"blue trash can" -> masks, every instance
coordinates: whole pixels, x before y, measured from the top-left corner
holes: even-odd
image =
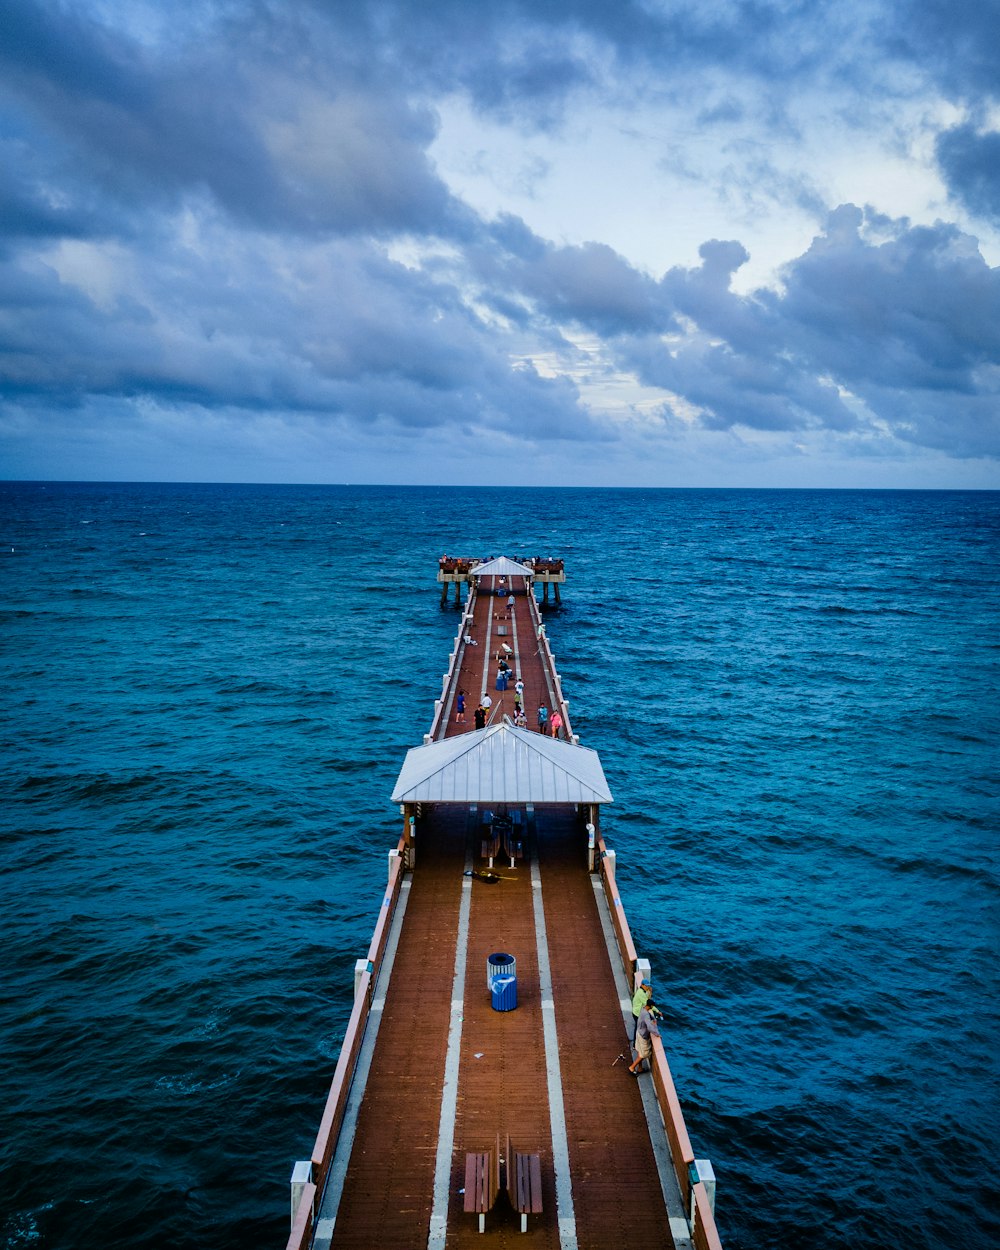
[[[516,976],[516,961],[513,955],[503,952],[496,952],[489,955],[487,960],[486,979],[487,988],[491,991],[493,978],[498,975],[505,975]]]
[[[498,975],[493,977],[491,984],[492,1008],[496,1011],[509,1011],[515,1009],[517,1005],[517,981],[515,975]]]

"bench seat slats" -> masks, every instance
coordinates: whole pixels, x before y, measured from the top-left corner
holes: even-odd
[[[516,1209],[520,1212],[540,1213],[542,1208],[540,1156],[536,1154],[528,1155],[516,1154],[517,1196]]]
[[[479,1215],[479,1232],[485,1231],[485,1214],[491,1210],[495,1202],[499,1189],[500,1155],[498,1134],[495,1152],[467,1152],[465,1167],[465,1190],[463,1207],[465,1212]]]
[[[489,1210],[492,1205],[489,1192],[490,1186],[491,1158],[490,1152],[466,1153],[464,1211],[471,1213]]]
[[[541,1214],[543,1209],[540,1158],[538,1154],[520,1153],[513,1149],[508,1135],[506,1142],[506,1169],[508,1194],[512,1206],[521,1216],[521,1230],[526,1232],[527,1214]]]

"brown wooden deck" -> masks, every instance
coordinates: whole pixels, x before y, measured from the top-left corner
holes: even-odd
[[[453,703],[443,737],[474,729],[473,712],[482,691],[488,692],[494,702],[490,712],[493,722],[502,714],[514,715],[514,683],[513,678],[505,692],[496,691],[496,678],[500,655],[504,642],[513,649],[508,659],[515,677],[519,675],[525,683],[523,699],[529,729],[537,726],[537,709],[541,702],[552,711],[552,691],[548,684],[522,579],[515,579],[513,616],[508,613],[506,593],[488,593],[494,588],[486,587],[477,597],[475,618],[471,633],[476,645],[465,647],[457,689],[464,689],[467,696],[466,723],[456,722]]]
[[[438,1243],[451,1250],[463,1247],[577,1245],[585,1250],[613,1250],[637,1239],[649,1246],[674,1246],[637,1080],[613,1060],[629,1044],[592,878],[586,866],[586,831],[574,808],[537,809],[529,822],[525,858],[512,870],[501,856],[495,866],[503,880],[493,885],[463,876],[468,863],[479,869],[480,814],[466,806],[438,805],[419,819],[416,861],[396,950],[378,1023],[377,1038],[337,1212],[322,1209],[315,1245],[361,1249],[428,1247],[435,1207],[435,1174],[451,1026],[460,1017],[454,1137],[447,1174],[446,1229]],[[451,704],[444,735],[473,730],[473,712],[484,684],[497,704],[512,714],[514,690],[495,691],[496,655],[500,640],[518,648],[510,666],[523,677],[529,728],[540,700],[551,708],[551,697],[522,586],[517,587],[515,622],[507,622],[506,597],[479,595],[473,631],[479,646],[466,647],[458,683],[467,693],[466,723],[458,724]],[[498,1132],[519,1150],[541,1155],[544,1210],[529,1217],[525,1234],[503,1190],[480,1236],[477,1217],[463,1211],[465,1152],[494,1149]],[[495,1012],[486,981],[487,956],[498,949],[516,956],[518,1008]],[[553,1141],[549,1090],[554,1070],[552,1046],[546,1047],[544,1021],[546,985],[554,1008],[563,1113]],[[571,1210],[557,1203],[556,1161],[561,1147],[569,1162]],[[540,953],[534,908],[540,889],[547,941]],[[463,891],[468,893],[467,939],[458,952]],[[453,1003],[456,954],[465,956],[465,976]]]

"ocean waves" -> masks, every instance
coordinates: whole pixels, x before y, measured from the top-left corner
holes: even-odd
[[[1000,1239],[996,1207],[982,1178],[996,1174],[997,972],[998,681],[1000,501],[996,495],[856,492],[562,491],[270,487],[23,485],[0,490],[6,553],[0,616],[6,696],[0,793],[0,901],[5,921],[0,1086],[5,1111],[0,1248],[227,1250],[284,1243],[291,1163],[309,1152],[352,1001],[354,962],[368,947],[400,818],[388,798],[405,752],[427,729],[458,619],[433,579],[441,553],[557,553],[568,561],[563,603],[546,614],[576,732],[600,753],[615,800],[603,818],[639,950],[653,965],[671,1065],[697,1155],[711,1158],[719,1178],[718,1217],[727,1250],[923,1250],[943,1243],[988,1250]]]

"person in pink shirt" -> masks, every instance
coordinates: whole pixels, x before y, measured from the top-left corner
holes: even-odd
[[[558,710],[554,710],[550,718],[549,722],[552,738],[558,738],[563,722],[561,715]]]

